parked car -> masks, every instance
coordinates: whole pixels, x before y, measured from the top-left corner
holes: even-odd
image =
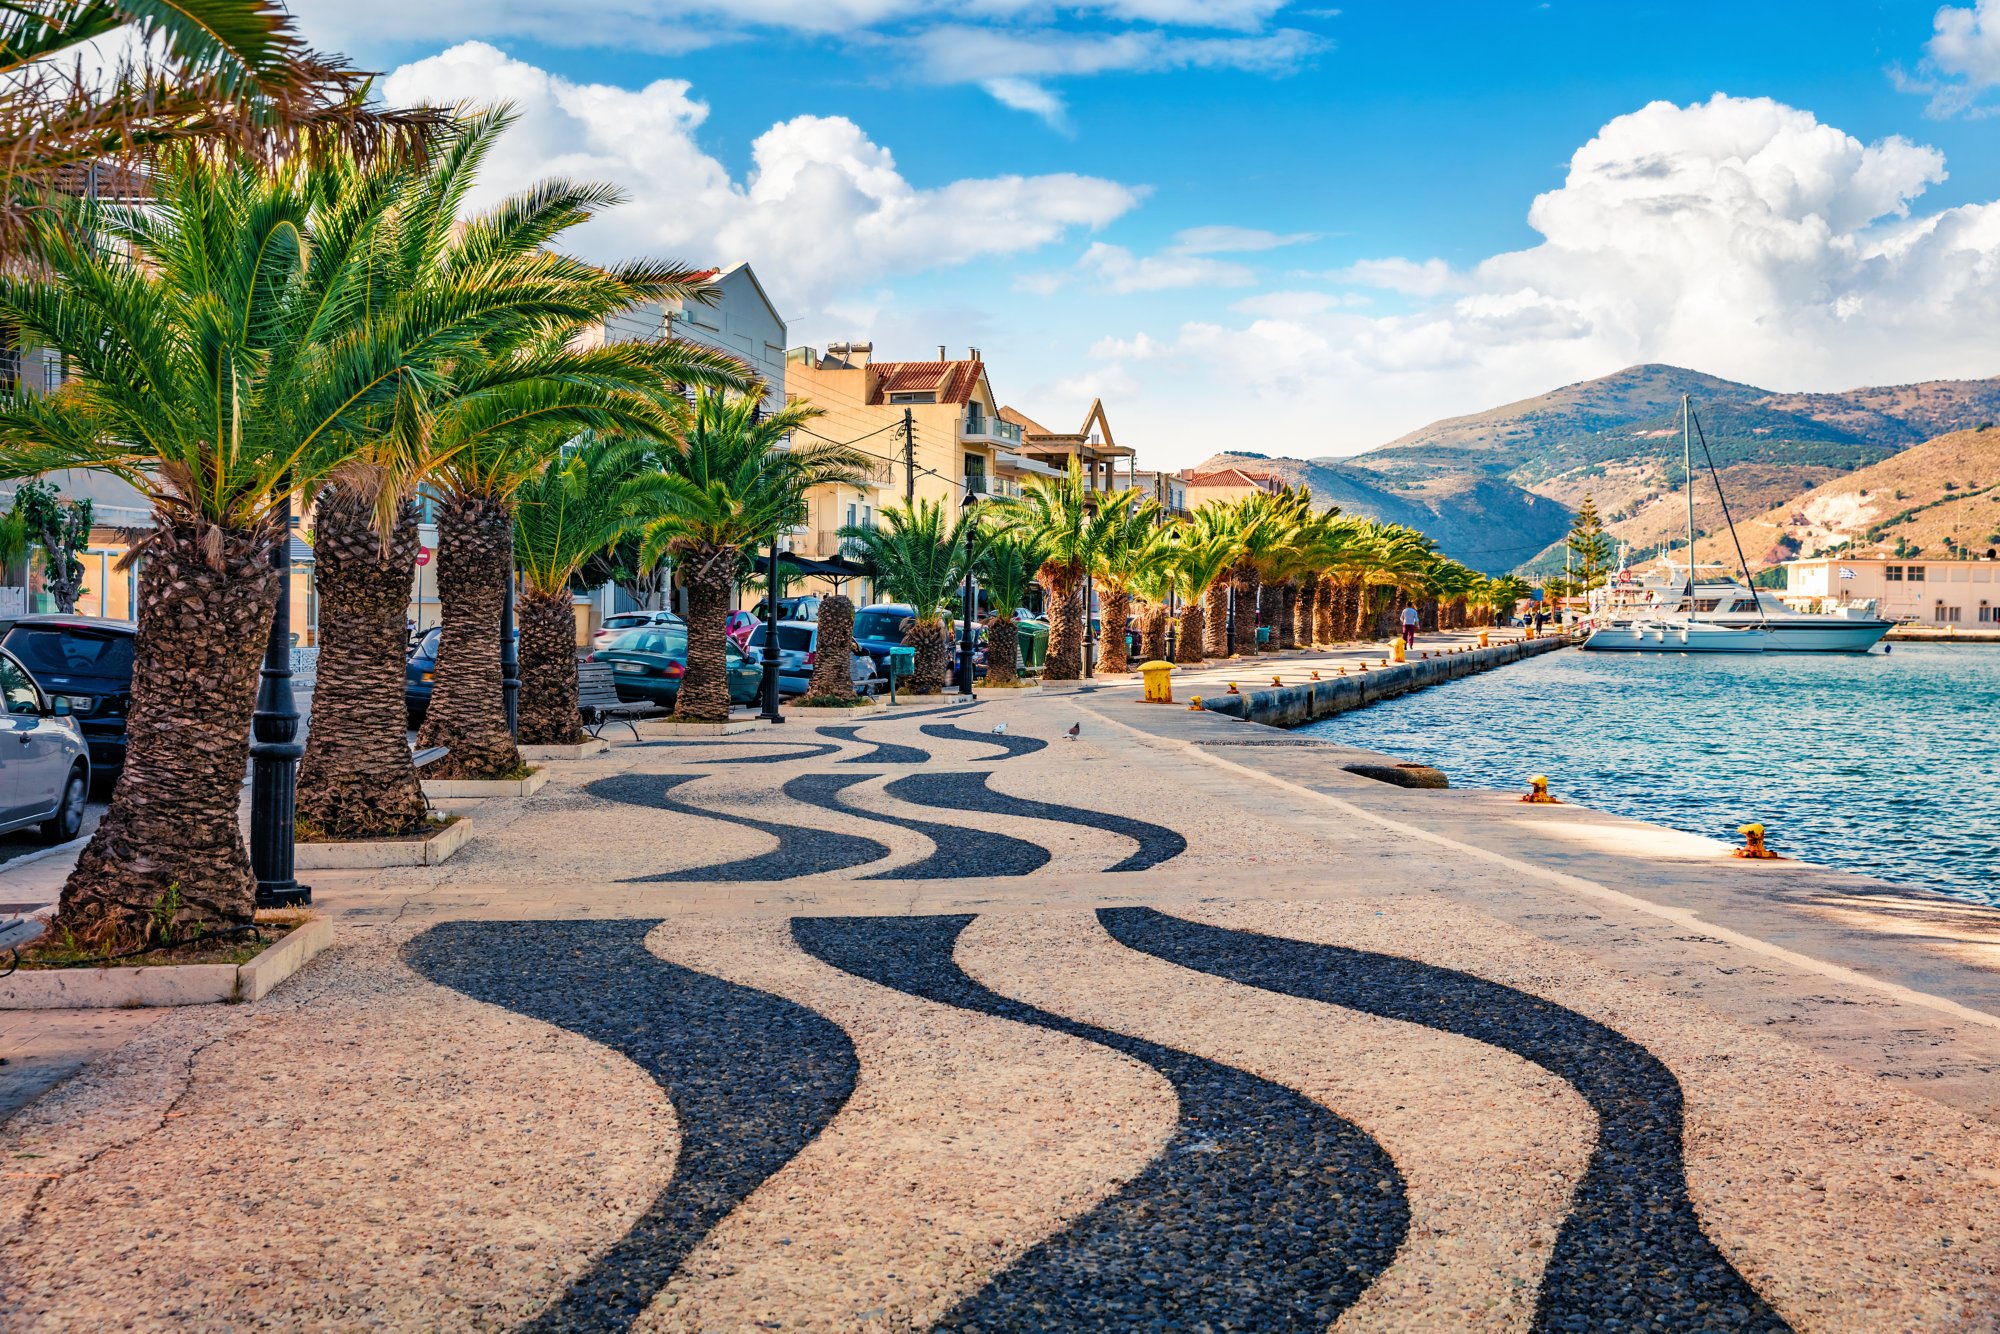
[[[442,630],[442,626],[434,626],[424,633],[406,661],[405,701],[408,724],[412,730],[423,724],[432,693],[436,661]]]
[[[133,621],[52,613],[22,616],[9,623],[0,641],[45,695],[66,697],[69,711],[89,749],[91,774],[106,789],[123,768],[137,626]]]
[[[818,621],[819,611],[822,600],[821,595],[805,595],[792,597],[780,598],[778,605],[780,620],[814,622]]]
[[[793,696],[806,694],[817,661],[817,623],[809,621],[782,620],[777,623],[779,663],[779,688],[781,696]],[[750,636],[748,647],[759,655],[759,666],[768,644],[767,627],[760,623]]]
[[[618,697],[625,702],[652,702],[672,709],[685,674],[688,638],[685,626],[653,626],[627,632],[606,649],[593,653],[592,660],[611,664]],[[725,644],[729,698],[735,704],[756,703],[761,680],[761,659],[743,652],[732,639]]]
[[[73,696],[45,693],[15,654],[0,648],[0,701],[4,701],[4,715],[0,715],[0,834],[34,826],[42,839],[55,844],[76,837],[81,829],[91,776],[88,746],[73,715]]]
[[[643,610],[613,614],[606,617],[604,623],[592,636],[592,651],[607,648],[618,638],[631,630],[658,625],[685,626],[682,618],[670,610]]]
[[[760,622],[748,611],[738,609],[729,612],[725,625],[725,635],[740,648],[746,647],[750,635]]]

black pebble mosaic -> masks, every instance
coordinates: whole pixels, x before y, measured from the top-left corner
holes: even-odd
[[[672,790],[701,776],[696,774],[662,775],[629,773],[594,781],[584,788],[589,795],[626,804],[672,812],[757,830],[778,838],[778,847],[760,855],[720,864],[688,868],[650,876],[632,878],[621,883],[771,882],[824,873],[870,864],[887,856],[890,848],[879,842],[853,835],[714,811],[675,799]],[[853,775],[852,782],[866,776]]]
[[[990,786],[992,772],[921,773],[889,783],[886,792],[915,806],[968,811],[1021,818],[1032,818],[1094,828],[1129,838],[1138,844],[1138,850],[1106,869],[1111,873],[1148,869],[1183,853],[1188,845],[1185,838],[1174,830],[1145,821],[1059,804],[1022,798],[994,791]]]
[[[1034,737],[968,729],[952,724],[924,724],[919,729],[924,735],[943,740],[987,745],[997,748],[998,756],[981,757],[985,759],[1000,758],[1010,759],[1044,750],[1049,743]]]
[[[916,862],[863,878],[871,880],[903,880],[1008,877],[1030,874],[1048,863],[1052,854],[1040,845],[993,832],[880,813],[843,805],[837,797],[844,788],[869,777],[864,774],[811,774],[793,778],[782,786],[783,795],[802,803],[917,832],[934,842],[934,852]]]
[[[1671,1071],[1642,1047],[1602,1024],[1536,996],[1473,975],[1392,956],[1219,928],[1140,908],[1101,909],[1097,916],[1115,940],[1168,962],[1281,994],[1307,998],[1450,1032],[1512,1052],[1569,1082],[1598,1115],[1599,1139],[1545,1272],[1534,1328],[1547,1331],[1726,1330],[1780,1331],[1790,1329],[1705,1236],[1687,1193],[1682,1154],[1682,1091]]]
[[[793,935],[804,949],[836,967],[907,994],[1084,1038],[1141,1060],[1170,1079],[1180,1100],[1179,1125],[1161,1154],[1105,1202],[1033,1248],[938,1323],[944,1330],[1211,1330],[1322,1331],[1391,1262],[1410,1218],[1401,1180],[1386,1152],[1358,1128],[1288,1089],[1192,1055],[1055,1015],[989,991],[960,970],[952,958],[955,943],[970,915],[924,917],[794,918]]]
[[[842,726],[823,726],[817,729],[820,734],[857,744],[867,745],[871,748],[855,755],[845,757],[838,762],[842,764],[922,764],[932,759],[929,752],[919,748],[893,743],[862,742],[859,737],[860,727],[856,725]]]
[[[411,940],[405,956],[420,976],[478,999],[563,1028],[613,1049],[645,1070],[663,1088],[677,1116],[681,1143],[671,1180],[632,1229],[525,1328],[536,1332],[621,1330],[631,1326],[701,1238],[756,1187],[781,1168],[828,1123],[852,1093],[859,1069],[851,1043],[839,1026],[788,1000],[673,965],[648,952],[643,942],[657,921],[448,922]],[[544,1151],[568,1151],[589,1146],[543,1146]]]

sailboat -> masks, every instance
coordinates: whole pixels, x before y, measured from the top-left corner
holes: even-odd
[[[1752,606],[1759,614],[1759,623],[1730,625],[1700,619],[1695,582],[1695,539],[1691,396],[1683,395],[1683,434],[1687,505],[1688,578],[1685,591],[1686,615],[1672,615],[1653,609],[1628,621],[1603,625],[1593,630],[1581,647],[1591,651],[1706,653],[1761,653],[1770,646],[1771,636],[1760,606],[1753,597]]]

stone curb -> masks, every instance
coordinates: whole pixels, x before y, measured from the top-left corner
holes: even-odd
[[[582,742],[565,745],[521,745],[516,748],[523,761],[577,760],[608,751],[609,743],[601,738],[589,738]]]
[[[882,711],[888,706],[882,702],[871,698],[864,703],[848,706],[835,706],[811,705],[793,701],[783,706],[785,710],[805,713],[817,716],[862,715]]]
[[[525,797],[538,791],[550,780],[546,769],[538,769],[522,780],[478,780],[446,779],[424,780],[422,784],[424,795],[430,799],[510,797]]]
[[[305,965],[332,941],[332,920],[317,917],[289,933],[284,939],[244,965],[208,964],[23,971],[0,980],[0,1010],[168,1007],[258,1000]]]
[[[638,724],[641,736],[647,738],[661,738],[732,735],[763,729],[772,724],[761,718],[745,718],[719,723],[660,721],[652,722],[642,721]]]
[[[419,839],[381,840],[347,840],[294,844],[294,865],[299,870],[369,869],[399,866],[429,866],[441,864],[469,841],[473,831],[473,822],[470,816],[459,816],[450,823]]]
[[[1457,651],[1430,650],[1430,656],[1300,684],[1248,691],[1237,695],[1203,694],[1202,707],[1213,712],[1276,727],[1292,727],[1395,696],[1569,646],[1573,641],[1567,636],[1550,635],[1532,640],[1513,640],[1482,648],[1467,648]]]

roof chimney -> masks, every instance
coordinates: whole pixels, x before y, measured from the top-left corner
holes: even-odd
[[[969,359],[973,361],[982,361],[981,351],[976,347],[969,347]]]
[[[945,345],[938,345],[938,353],[937,360],[940,362],[947,360],[947,350]]]

